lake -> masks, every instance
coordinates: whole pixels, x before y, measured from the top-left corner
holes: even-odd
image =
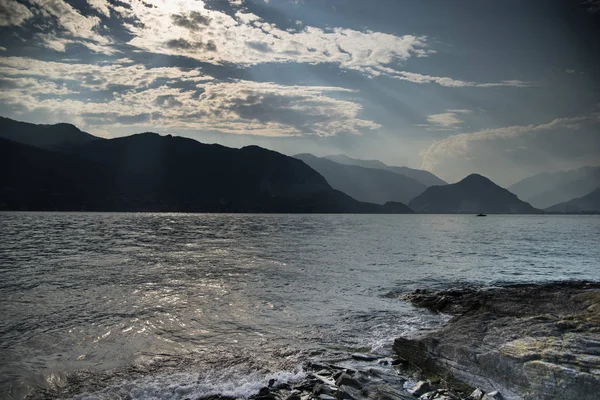
[[[40,397],[66,385],[74,398],[96,398],[181,399],[214,394],[249,396],[271,379],[293,381],[303,374],[301,365],[308,360],[345,360],[353,352],[388,355],[394,338],[438,325],[448,318],[416,309],[389,294],[417,289],[560,280],[598,280],[600,276],[600,216],[491,215],[484,219],[468,215],[279,215],[111,213],[0,213],[0,390],[7,398]]]

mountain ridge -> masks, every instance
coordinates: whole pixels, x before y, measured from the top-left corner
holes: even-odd
[[[469,213],[473,214],[484,213],[506,214],[519,213],[540,213],[541,211],[524,202],[511,192],[497,185],[488,178],[478,174],[471,174],[456,183],[440,186],[432,186],[426,189],[423,193],[412,200],[409,205],[415,212],[430,213]]]
[[[0,209],[130,211],[243,212],[276,212],[405,213],[412,212],[406,205],[394,203],[379,205],[357,201],[346,194],[332,188],[322,176],[301,161],[274,151],[252,146],[236,149],[216,144],[204,144],[193,139],[149,132],[112,139],[89,140],[86,133],[78,130],[74,132],[85,139],[60,142],[61,134],[52,135],[51,140],[37,141],[53,149],[51,150],[1,138]],[[44,135],[46,131],[34,128],[38,135]]]
[[[308,153],[295,154],[293,157],[301,160],[321,174],[332,187],[350,195],[357,200],[379,204],[384,204],[391,201],[406,203],[426,189],[425,185],[414,179],[385,170],[372,168],[368,168],[355,165],[346,165],[337,163],[326,158],[320,158]]]
[[[581,197],[589,193],[600,185],[600,166],[587,166],[579,168],[552,172],[545,172],[528,177],[508,187],[508,189],[524,200],[539,208],[547,208],[557,204]]]
[[[596,189],[584,196],[570,200],[566,202],[559,203],[545,209],[545,211],[553,213],[555,212],[562,213],[600,213],[600,187],[596,188]]]
[[[341,164],[363,166],[361,167],[380,169],[386,170],[415,179],[427,186],[440,185],[444,185],[448,183],[428,171],[424,170],[415,169],[403,166],[390,166],[378,160],[363,160],[349,157],[343,154],[338,154],[334,155],[330,155],[322,157]]]

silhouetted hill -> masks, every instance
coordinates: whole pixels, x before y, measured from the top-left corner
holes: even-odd
[[[563,213],[582,213],[591,212],[596,213],[600,212],[600,187],[599,187],[587,195],[569,201],[557,204],[546,209],[545,211]]]
[[[128,174],[118,174],[102,165],[77,157],[50,151],[0,138],[0,209],[9,210],[69,210],[100,209],[104,210],[123,209],[136,209],[128,203],[142,197],[143,178]]]
[[[434,186],[427,188],[425,192],[413,199],[409,204],[413,211],[427,213],[470,213],[474,214],[481,213],[536,213],[541,212],[529,204],[519,200],[517,196],[505,189],[500,187],[487,178],[477,174],[472,174],[457,183],[441,186]]]
[[[352,158],[342,154],[337,155],[331,155],[323,157],[338,163],[346,165],[355,165],[369,168],[373,168],[387,170],[419,181],[427,187],[435,185],[444,185],[448,183],[428,171],[409,168],[407,167],[389,166],[378,160],[363,160]]]
[[[0,138],[11,140],[19,143],[26,144],[46,149],[54,150],[64,145],[87,143],[91,141],[103,139],[91,135],[78,129],[74,125],[63,123],[48,125],[41,125],[22,122],[13,120],[8,118],[0,117]]]
[[[407,203],[413,198],[424,191],[426,186],[414,179],[385,170],[351,165],[340,164],[325,158],[320,158],[310,154],[298,154],[293,157],[303,161],[322,175],[332,187],[341,191],[360,201],[382,204],[392,201],[396,202]]]
[[[410,212],[409,208],[387,207],[360,202],[339,191],[332,189],[322,176],[299,160],[255,146],[233,149],[218,145],[203,144],[191,139],[147,133],[117,139],[97,140],[60,147],[61,151],[51,151],[6,140],[0,139],[0,209],[25,210],[186,211],[193,212],[342,212],[363,213]]]
[[[563,202],[586,195],[596,188],[600,186],[600,167],[588,167],[590,166],[572,170],[539,174],[526,178],[511,186],[508,189],[516,194],[522,199],[531,203],[534,207],[546,208],[554,205]]]

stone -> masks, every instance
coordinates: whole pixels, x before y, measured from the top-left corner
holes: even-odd
[[[502,395],[498,391],[495,391],[488,393],[483,396],[482,400],[502,400],[504,399]]]
[[[464,400],[482,400],[483,397],[485,393],[481,390],[481,389],[477,388]]]
[[[361,388],[362,386],[358,379],[354,376],[347,373],[343,373],[336,381],[336,386],[340,387],[345,385],[346,386],[354,387],[357,388]],[[353,374],[356,375],[358,374]]]
[[[379,359],[380,357],[374,355],[362,354],[352,354],[352,356],[351,356],[354,360],[363,361],[374,361]]]
[[[413,396],[418,397],[419,397],[432,390],[433,389],[431,385],[428,381],[419,381],[416,385],[412,387],[409,391]]]
[[[428,374],[441,376],[452,385],[462,382],[487,392],[500,391],[503,399],[507,400],[548,398],[597,400],[600,383],[600,282],[556,282],[542,285],[523,284],[494,288],[450,290],[438,292],[416,291],[403,297],[414,305],[438,312],[452,315],[450,321],[436,331],[427,331],[417,337],[399,338],[393,344],[397,355]]]

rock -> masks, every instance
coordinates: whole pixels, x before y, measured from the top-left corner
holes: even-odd
[[[374,361],[379,359],[382,358],[377,356],[365,354],[352,354],[352,356],[351,356],[354,360],[363,361]]]
[[[430,383],[426,381],[419,381],[416,385],[409,390],[409,393],[416,397],[419,397],[423,395],[428,392],[432,391],[432,387]]]
[[[323,369],[315,373],[318,375],[325,376],[330,376],[334,373],[331,370]]]
[[[313,390],[312,394],[317,396],[323,394],[327,395],[331,395],[335,394],[335,392],[334,388],[324,384],[316,384],[313,389]]]
[[[332,376],[335,382],[336,381],[337,381],[341,375],[342,376],[345,372],[343,371],[339,371],[337,372]]]
[[[427,392],[419,396],[419,400],[430,400],[434,399],[434,398],[437,393],[434,391],[429,391],[431,392]]]
[[[489,393],[488,393],[483,396],[482,400],[503,400],[503,396],[498,391],[494,391]]]
[[[435,311],[453,315],[452,319],[439,330],[427,332],[416,338],[398,338],[393,346],[396,354],[427,373],[442,376],[451,384],[463,382],[489,392],[500,390],[505,400],[550,398],[588,400],[597,399],[600,385],[600,283],[572,282],[559,282],[541,285],[513,285],[500,288],[451,290],[438,292],[424,291],[414,292],[403,297],[416,305]]]
[[[326,394],[320,394],[318,397],[318,399],[323,400],[336,400],[336,398],[334,396]]]
[[[478,388],[474,390],[465,400],[482,400],[483,397],[485,393],[480,389]]]
[[[337,400],[361,400],[367,398],[361,393],[360,389],[355,387],[343,385],[344,386],[339,387],[339,391],[337,394]]]
[[[358,379],[354,376],[347,373],[343,373],[336,381],[336,386],[340,387],[343,386],[348,386],[357,388],[361,388],[362,386]],[[356,375],[358,374],[353,374]]]

